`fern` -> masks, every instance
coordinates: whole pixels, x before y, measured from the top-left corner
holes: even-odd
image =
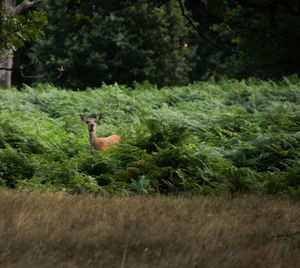
[[[277,193],[297,196],[299,189],[298,171],[300,146],[300,83],[298,77],[289,77],[278,83],[253,79],[240,81],[224,79],[218,82],[212,80],[181,87],[166,87],[159,90],[147,82],[143,84],[135,83],[133,89],[118,84],[108,85],[103,84],[99,89],[91,89],[81,92],[59,89],[47,84],[40,84],[35,88],[25,86],[20,90],[0,91],[0,185],[15,187],[44,189],[48,188],[76,193],[87,191],[127,194],[131,192],[146,194],[157,192],[167,193],[171,192],[216,193],[223,191],[235,192],[256,191],[273,194]],[[122,135],[123,143],[106,154],[95,152],[91,156],[86,127],[79,118],[80,113],[93,116],[101,111],[104,116],[99,125],[97,133],[101,137],[116,134]],[[139,165],[132,165],[138,160]]]

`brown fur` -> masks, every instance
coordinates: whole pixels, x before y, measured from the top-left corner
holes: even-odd
[[[121,137],[117,135],[114,135],[102,138],[98,138],[96,135],[96,130],[97,122],[102,118],[102,114],[98,114],[96,118],[87,118],[83,115],[80,115],[81,120],[87,123],[88,127],[89,135],[89,140],[91,145],[94,149],[99,150],[105,153],[105,149],[110,148],[117,144],[121,143],[122,141]]]

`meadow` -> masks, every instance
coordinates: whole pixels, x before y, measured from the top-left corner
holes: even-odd
[[[226,79],[217,82],[213,80],[177,87],[165,87],[160,89],[146,82],[128,87],[116,84],[110,85],[103,84],[100,88],[78,91],[56,88],[48,84],[40,84],[35,87],[24,86],[21,90],[0,90],[0,184],[2,188],[13,188],[30,190],[53,191],[76,193],[101,193],[102,195],[161,194],[177,194],[232,195],[244,193],[266,194],[288,196],[298,199],[300,195],[300,80],[296,76],[283,79],[281,82],[264,81],[253,79],[239,81]],[[86,124],[80,120],[79,113],[92,117],[101,112],[104,116],[97,127],[97,136],[102,137],[114,134],[122,135],[123,143],[113,148],[106,154],[96,151],[91,151]]]
[[[263,268],[270,267],[299,267],[300,259],[300,213],[299,202],[274,196],[242,195],[234,198],[195,196],[191,197],[158,195],[146,196],[136,195],[128,197],[107,197],[82,194],[71,195],[66,193],[5,191],[0,192],[0,267],[116,267],[120,268],[167,267],[173,268],[210,267],[259,267]]]

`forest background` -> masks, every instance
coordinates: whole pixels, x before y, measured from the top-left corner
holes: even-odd
[[[299,72],[300,55],[298,51],[300,46],[300,3],[295,0],[286,1],[274,0],[252,1],[212,0],[208,1],[200,0],[164,0],[92,1],[68,0],[66,1],[42,1],[32,9],[28,9],[21,16],[13,16],[16,25],[9,28],[4,25],[13,24],[9,16],[2,16],[1,30],[3,38],[1,46],[6,48],[5,39],[14,44],[15,51],[13,75],[13,84],[17,86],[39,82],[52,82],[54,85],[73,89],[99,86],[103,83],[115,83],[132,85],[133,81],[141,82],[147,80],[159,86],[181,85],[207,78],[213,75],[217,77],[225,76],[238,79],[251,77],[280,80],[283,76]],[[23,45],[22,39],[32,40],[39,37],[39,39],[31,42],[27,41],[21,49],[16,50]],[[64,72],[63,76],[56,80],[62,65]],[[25,17],[27,22],[21,21],[20,17]],[[12,40],[12,32],[16,38]],[[41,33],[40,28],[45,25]]]

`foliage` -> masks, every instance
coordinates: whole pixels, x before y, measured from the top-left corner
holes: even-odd
[[[185,8],[184,12],[190,22],[197,31],[185,37],[188,44],[197,44],[197,50],[192,60],[196,60],[196,65],[190,74],[190,79],[198,81],[201,77],[206,78],[212,74],[220,76],[225,75],[236,78],[246,78],[253,76],[265,79],[275,79],[280,80],[284,76],[300,72],[299,65],[300,59],[298,51],[300,44],[300,36],[299,32],[300,22],[300,2],[296,0],[283,1],[265,0],[187,0],[176,0]],[[146,1],[156,3],[158,7],[166,5],[172,0],[146,0]]]
[[[49,1],[40,7],[41,13],[45,15],[49,22],[45,28],[43,37],[33,44],[29,50],[20,53],[24,55],[18,60],[26,63],[23,68],[29,73],[45,75],[37,81],[50,81],[57,76],[57,67],[63,66],[65,70],[64,75],[58,80],[53,82],[58,86],[73,88],[99,87],[102,82],[109,83],[131,84],[135,81],[141,82],[147,80],[160,86],[182,84],[186,84],[188,80],[188,73],[192,66],[186,59],[189,55],[189,49],[185,49],[183,43],[183,37],[188,30],[184,19],[180,14],[179,10],[173,4],[161,9],[153,7],[141,0],[130,3],[109,0],[105,1],[93,0],[95,1],[82,1],[77,11],[76,5],[70,9],[68,4],[64,1]],[[31,79],[25,82],[31,83],[35,81]]]
[[[300,45],[300,10],[299,1],[293,0],[285,1],[263,0],[244,1],[228,0],[171,0],[140,0],[122,1],[116,0],[94,1],[69,0],[44,1],[39,8],[41,13],[34,12],[25,17],[8,15],[2,12],[0,18],[1,47],[20,48],[25,40],[34,40],[45,22],[45,16],[49,21],[45,33],[37,43],[31,44],[26,43],[26,47],[15,55],[15,66],[23,65],[25,75],[14,72],[14,83],[19,86],[23,83],[52,82],[57,86],[72,88],[99,87],[102,82],[132,85],[133,81],[141,82],[147,79],[158,86],[186,84],[190,81],[197,81],[204,78],[226,76],[240,79],[254,76],[263,79],[281,80],[284,75],[300,74],[298,49]],[[184,4],[184,13],[192,22],[196,31],[181,14],[179,2]],[[59,80],[57,69],[62,66],[65,70],[64,74]]]
[[[0,48],[16,50],[23,46],[25,41],[36,40],[39,36],[42,29],[47,23],[46,17],[41,15],[38,11],[30,11],[26,16],[22,15],[9,14],[2,8],[0,8],[0,33],[1,37],[0,42]]]
[[[215,194],[228,192],[233,194],[237,192],[255,192],[290,195],[299,198],[300,106],[300,80],[296,77],[289,77],[278,83],[252,79],[240,81],[228,80],[201,82],[182,87],[165,87],[160,90],[148,83],[142,84],[135,83],[133,89],[125,86],[103,84],[101,88],[79,92],[58,89],[50,85],[40,83],[35,89],[27,86],[20,90],[0,91],[0,185],[6,185],[10,187],[51,188],[63,191],[80,192],[88,191],[92,192],[125,193],[135,192],[140,194],[180,192]],[[99,124],[97,133],[99,137],[114,134],[122,135],[123,143],[110,150],[107,154],[97,151],[91,153],[86,126],[79,118],[79,114],[94,116],[101,111],[104,117]]]
[[[300,36],[299,32],[300,22],[300,8],[299,1],[294,0],[288,1],[258,0],[247,1],[225,0],[186,0],[186,8],[191,12],[191,16],[199,26],[200,31],[212,39],[218,45],[217,49],[208,51],[209,55],[207,57],[207,44],[198,48],[197,54],[200,59],[205,55],[205,49],[208,62],[202,60],[202,64],[192,71],[194,76],[200,72],[204,73],[203,66],[205,66],[208,73],[214,72],[220,75],[226,75],[236,78],[246,78],[253,76],[265,79],[281,79],[284,75],[288,75],[300,72],[299,65],[300,60],[298,50],[300,43]],[[198,37],[198,43],[204,43]]]

